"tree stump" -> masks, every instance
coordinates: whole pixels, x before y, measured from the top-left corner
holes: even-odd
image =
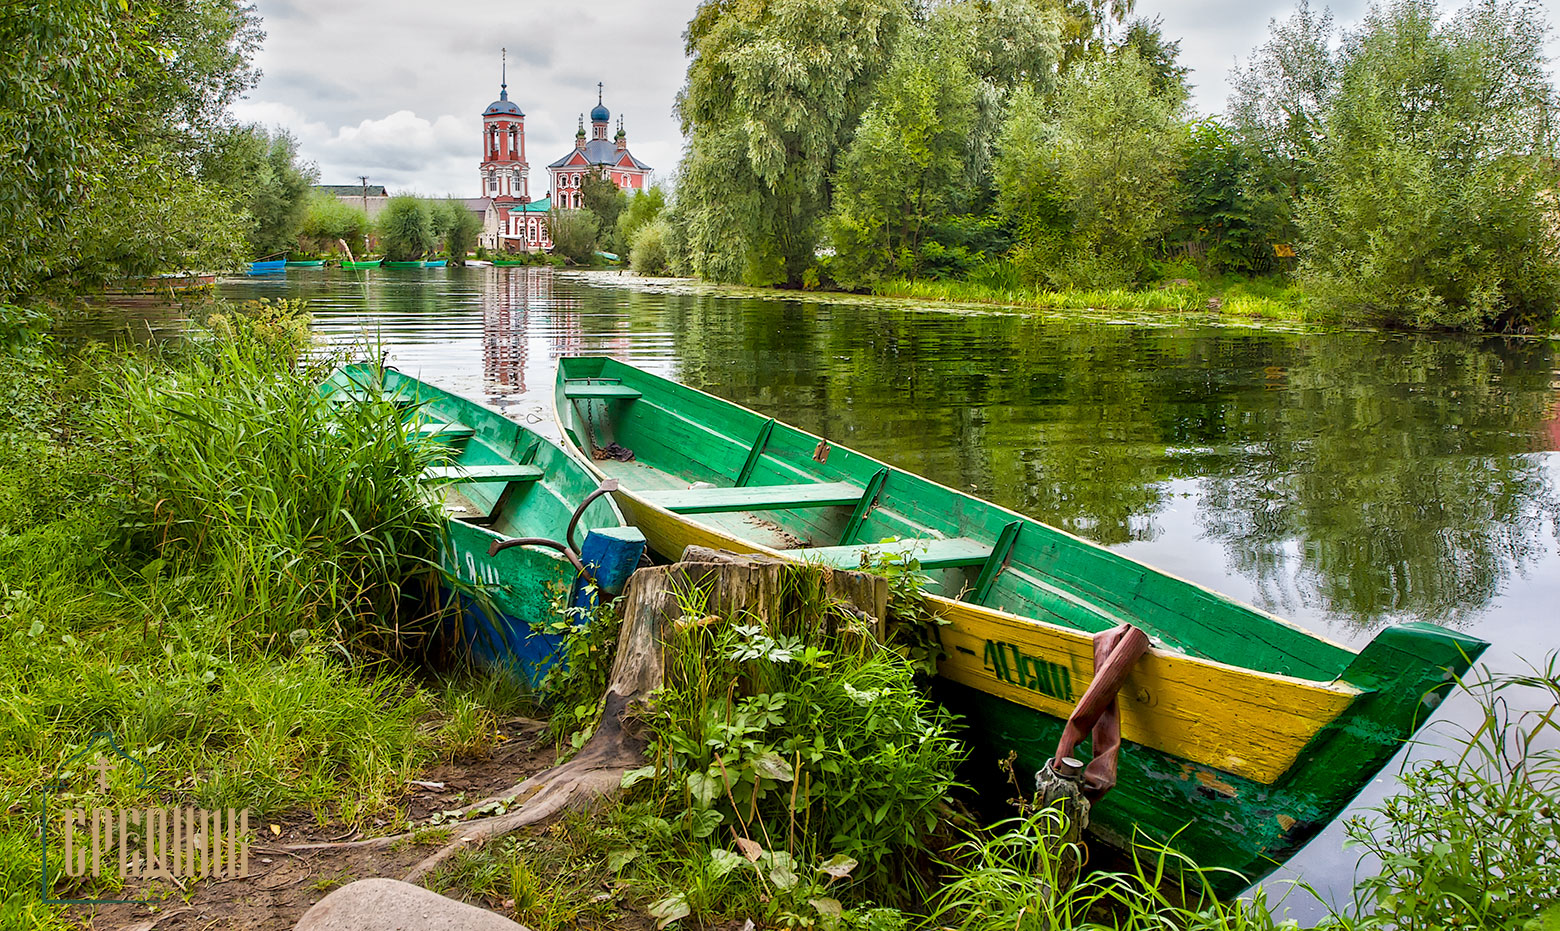
[[[467,813],[496,803],[508,809],[503,814],[456,824],[456,838],[411,868],[405,881],[416,881],[463,848],[546,820],[570,808],[587,808],[618,793],[624,773],[644,765],[647,739],[636,723],[636,711],[663,682],[665,631],[683,618],[683,604],[698,601],[710,616],[745,618],[766,625],[782,620],[800,584],[817,586],[838,611],[866,621],[881,637],[888,596],[887,580],[866,573],[807,566],[772,557],[690,547],[679,564],[637,570],[629,580],[620,603],[623,618],[600,720],[590,739],[573,758],[462,810]],[[290,850],[351,846],[387,846],[401,838],[389,837],[342,844],[295,845]]]

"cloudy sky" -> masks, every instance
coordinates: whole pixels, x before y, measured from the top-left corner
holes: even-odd
[[[533,196],[546,194],[545,165],[570,151],[578,115],[594,106],[599,81],[614,119],[623,114],[632,152],[665,177],[675,168],[682,141],[671,108],[686,69],[681,34],[698,0],[607,0],[563,6],[524,0],[451,0],[438,4],[396,0],[256,0],[267,36],[258,60],[265,77],[236,110],[242,120],[287,128],[298,137],[304,157],[317,163],[324,183],[356,183],[359,175],[395,190],[477,197],[481,110],[498,94],[500,48],[508,48],[509,95],[524,111]],[[1138,0],[1137,14],[1162,18],[1166,35],[1181,38],[1182,61],[1193,69],[1194,103],[1203,114],[1223,110],[1231,66],[1264,39],[1269,19],[1288,16],[1293,4],[1253,0]],[[1330,5],[1340,23],[1358,19],[1367,0],[1338,0]],[[1560,0],[1547,0],[1552,23]]]

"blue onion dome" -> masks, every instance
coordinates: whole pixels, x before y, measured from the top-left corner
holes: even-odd
[[[596,107],[591,110],[590,117],[593,122],[607,122],[610,118],[610,112],[603,104],[599,103]]]

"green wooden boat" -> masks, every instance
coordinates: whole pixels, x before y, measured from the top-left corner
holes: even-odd
[[[499,267],[512,267],[530,264],[528,260],[524,259],[514,259],[494,258],[490,260],[492,265]]]
[[[321,259],[307,260],[292,260],[290,259],[286,261],[286,266],[290,268],[298,267],[305,268],[314,268],[321,267],[325,264],[325,260]]]
[[[573,515],[598,487],[594,477],[557,445],[493,410],[393,370],[351,364],[337,371],[322,387],[327,399],[378,391],[401,406],[410,437],[447,447],[447,460],[423,474],[431,492],[438,495],[449,518],[444,569],[470,589],[458,592],[446,586],[445,595],[459,601],[464,632],[477,659],[509,663],[536,685],[554,662],[561,637],[533,632],[531,624],[556,618],[555,597],[568,593],[578,574],[572,561],[560,550],[529,545],[509,546],[490,556],[491,545],[518,538],[543,538],[566,543]],[[601,494],[580,512],[576,535],[597,534],[630,541],[642,539],[636,530],[626,527],[611,498]]]
[[[385,260],[384,266],[388,268],[396,268],[400,269],[415,268],[422,268],[426,266],[424,260],[394,261]]]
[[[931,605],[944,619],[938,695],[966,718],[982,773],[1013,751],[1021,771],[1032,775],[1053,756],[1063,723],[1093,677],[1092,635],[1128,621],[1151,635],[1151,649],[1136,664],[1120,693],[1122,746],[1118,786],[1092,809],[1093,838],[1125,852],[1141,837],[1175,845],[1201,865],[1234,871],[1212,876],[1219,894],[1232,895],[1270,872],[1328,824],[1409,739],[1487,643],[1437,626],[1417,623],[1386,627],[1358,653],[1258,610],[1001,507],[900,470],[737,405],[606,358],[564,358],[557,374],[554,407],[565,439],[598,476],[618,479],[617,504],[660,556],[675,559],[689,543],[851,568],[877,560],[915,560],[928,579]]]
[[[383,262],[383,257],[369,260],[357,260],[343,259],[340,264],[343,269],[367,269],[380,267]]]

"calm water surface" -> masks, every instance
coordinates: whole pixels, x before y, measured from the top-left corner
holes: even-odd
[[[1069,530],[1358,646],[1389,621],[1426,619],[1490,639],[1489,666],[1512,671],[1560,646],[1560,358],[1556,342],[1349,332],[1303,334],[1193,322],[1062,318],[862,300],[844,303],[736,295],[705,287],[519,268],[354,271],[311,270],[222,283],[225,296],[307,298],[319,333],[338,343],[376,342],[400,370],[488,403],[554,437],[550,398],[559,356],[607,353]],[[1342,850],[1342,827],[1335,824],[1291,863],[1291,870],[1334,897],[1347,895],[1357,855]],[[1356,808],[1380,802],[1396,785],[1393,766],[1363,794]],[[1471,719],[1476,708],[1464,697],[1443,708],[1442,727]],[[1317,913],[1298,892],[1288,900],[1297,918]]]

